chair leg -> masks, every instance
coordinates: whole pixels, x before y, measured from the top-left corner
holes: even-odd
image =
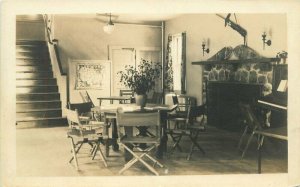
[[[104,139],[105,151],[105,156],[108,157],[109,157],[109,141],[110,143],[109,136],[109,127],[111,124],[109,126],[109,123],[107,119],[105,122],[107,124],[104,129],[103,135],[107,136],[108,137]]]
[[[193,149],[194,151],[194,146],[195,146],[193,142],[190,149],[190,153],[188,155],[187,159],[189,162],[191,155],[192,157]]]
[[[238,149],[240,149],[243,141],[244,137],[246,134],[248,130],[248,126],[246,126],[242,135],[238,144]]]
[[[259,141],[258,148],[258,174],[261,174],[261,153],[262,155],[261,151],[262,153],[262,148],[263,144],[264,136],[262,136]]]
[[[72,137],[69,137],[70,139],[72,149],[72,153],[73,157],[71,158],[75,158],[74,161],[75,159],[75,164],[76,170],[79,170],[77,158],[76,156],[77,152],[75,151],[75,147],[74,142]],[[70,164],[72,160],[70,160],[69,162]]]
[[[242,154],[242,158],[243,158],[249,146],[254,135],[254,132],[252,132],[250,136],[244,149]]]
[[[192,142],[191,149],[190,147],[190,152],[187,158],[187,160],[191,160],[190,159],[194,150],[195,145],[200,151],[201,151],[204,156],[205,154],[205,152],[203,148],[199,145],[197,141],[198,139],[199,132],[198,130],[193,138],[192,134],[189,136]]]
[[[124,148],[128,150],[128,152],[129,152],[139,161],[143,164],[152,172],[156,175],[158,176],[159,175],[157,171],[151,166],[142,159],[142,157],[146,155],[146,153],[144,153],[140,156],[136,154],[129,148],[123,144]],[[136,161],[133,161],[133,164],[127,165],[126,167],[126,164],[122,170],[120,170],[119,174],[123,173],[124,171],[133,165]],[[154,146],[151,147],[146,149],[145,151],[147,152],[154,148]]]
[[[94,144],[90,152],[91,155],[94,155],[94,153],[96,150],[96,146]]]
[[[92,158],[93,161],[96,155],[97,151],[99,151],[99,154],[101,158],[104,163],[104,166],[107,167],[107,163],[102,151],[100,147],[100,141],[98,141],[96,145],[95,151]]]
[[[75,154],[77,154],[81,148],[83,144],[83,142],[81,142],[79,143],[78,141],[77,146],[79,144],[78,148],[76,150],[75,145],[76,144],[72,144],[74,145]],[[74,158],[74,157],[73,155],[69,161],[70,164]],[[73,139],[72,140],[74,143]],[[73,150],[72,151],[73,153]]]
[[[174,150],[176,147],[181,153],[182,151],[182,150],[179,144],[181,140],[182,136],[183,135],[178,135],[180,136],[176,138],[179,138],[176,140],[174,137],[173,141],[175,139],[175,142],[172,148]]]
[[[170,133],[170,135],[174,143],[171,149],[171,154],[175,149],[176,147],[181,153],[182,151],[182,150],[179,144],[181,140],[182,136],[182,134],[179,134],[176,138],[173,133]]]
[[[155,159],[151,156],[148,154],[144,155],[154,162],[154,166],[156,164],[160,166],[162,169],[163,166],[159,161]],[[141,151],[143,150],[141,148],[137,148]]]
[[[261,138],[259,135],[258,144],[258,150],[260,146],[261,148],[262,144],[263,146],[264,136],[261,136]]]
[[[124,165],[124,166],[119,172],[119,174],[121,174],[126,170],[128,169],[138,161],[139,160],[135,157],[134,157],[129,161]],[[124,145],[124,148],[128,150],[128,149],[132,150],[130,148]],[[142,157],[147,153],[144,153],[139,156]]]

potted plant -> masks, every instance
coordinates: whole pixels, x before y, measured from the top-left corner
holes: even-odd
[[[135,95],[136,104],[142,107],[146,105],[147,96],[146,93],[153,89],[155,85],[155,81],[160,77],[161,67],[162,66],[158,63],[151,62],[144,59],[141,59],[141,63],[136,67],[135,67],[131,65],[126,65],[124,71],[120,71],[119,70],[118,75],[120,75],[120,82],[125,86],[134,91]]]

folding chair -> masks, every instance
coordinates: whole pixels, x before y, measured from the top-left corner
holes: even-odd
[[[142,112],[129,112],[123,113],[120,111],[117,112],[117,122],[119,137],[118,139],[121,146],[123,146],[125,150],[129,152],[133,157],[130,161],[125,164],[123,168],[118,173],[121,174],[132,166],[139,161],[140,162],[153,173],[156,175],[160,174],[153,168],[156,164],[163,168],[163,166],[161,163],[151,156],[149,155],[151,151],[159,145],[161,137],[161,130],[160,113],[156,111]],[[155,136],[145,136],[139,135],[137,127],[145,126],[150,132],[150,129]],[[154,162],[154,166],[152,166],[142,159],[146,157]],[[141,144],[146,144],[143,149],[140,146]]]
[[[93,102],[88,92],[89,91],[81,91],[83,92],[79,92],[82,99],[84,103],[89,103],[91,104],[91,108],[95,107],[96,106]],[[98,121],[102,121],[104,118],[104,114],[99,112],[97,113],[92,113],[94,119],[96,119]]]
[[[91,108],[95,107],[93,106],[95,105],[91,102],[76,103],[72,103],[68,102],[68,109],[72,110],[76,110],[78,111],[80,120],[85,120],[89,121],[91,120],[95,120],[94,114],[91,112]]]
[[[134,92],[131,90],[120,90],[120,96],[127,96],[131,97],[130,103],[134,103]],[[121,101],[120,99],[120,104],[125,104],[126,101]]]
[[[246,145],[242,151],[242,158],[244,157],[246,153],[254,135],[256,130],[261,130],[262,128],[262,126],[260,122],[261,118],[260,120],[257,115],[255,115],[249,104],[245,104],[239,103],[239,106],[241,110],[241,112],[243,116],[245,127],[242,135],[238,144],[238,149],[241,149],[242,143],[243,145],[244,138],[249,130],[251,134],[246,143]]]
[[[90,153],[92,155],[92,159],[93,161],[95,157],[97,152],[99,151],[99,154],[103,162],[105,167],[107,167],[107,163],[101,149],[100,148],[100,143],[104,143],[105,139],[107,139],[107,137],[102,134],[102,133],[98,131],[104,128],[105,124],[97,122],[96,124],[92,123],[82,124],[82,122],[79,118],[78,111],[76,110],[72,110],[66,109],[67,117],[70,129],[67,133],[67,138],[70,138],[71,144],[71,148],[72,156],[68,163],[71,163],[74,159],[76,169],[79,170],[77,155],[81,149],[82,145],[86,143],[92,146]]]
[[[171,137],[174,143],[171,149],[170,153],[172,154],[176,148],[180,151],[182,152],[180,145],[181,140],[184,136],[188,136],[192,143],[190,149],[189,153],[186,160],[190,160],[191,156],[194,151],[195,146],[196,147],[204,154],[205,154],[205,152],[203,148],[197,143],[198,139],[199,133],[204,131],[206,130],[204,125],[205,113],[205,105],[201,105],[199,106],[189,106],[187,113],[187,115],[185,118],[181,118],[183,125],[179,126],[176,128],[167,128],[167,132]],[[200,122],[196,122],[196,117],[202,117]]]
[[[191,160],[190,159],[193,153],[195,146],[204,154],[205,154],[205,152],[202,147],[198,144],[198,137],[200,132],[202,132],[206,131],[205,125],[204,125],[206,113],[206,106],[205,104],[203,105],[195,106],[191,106],[188,116],[189,121],[186,123],[190,124],[188,126],[189,131],[190,129],[190,139],[192,142],[192,144],[190,148],[190,151],[187,157],[187,160]],[[200,122],[196,121],[197,116],[198,117],[201,117],[201,121]]]
[[[186,103],[179,103],[177,95],[173,96],[172,97],[173,103],[176,107],[175,112],[171,113],[168,114],[167,119],[167,134],[170,134],[171,137],[174,142],[181,141],[179,140],[183,137],[179,134],[181,133],[176,133],[172,130],[180,129],[180,127],[182,131],[182,127],[179,126],[181,125],[185,125],[187,120],[188,115],[188,111],[191,105],[189,98]],[[176,148],[181,152],[183,152],[182,151],[181,147],[177,144],[174,144],[172,150]],[[175,126],[171,127],[171,123],[175,124],[173,125]]]
[[[88,92],[86,91],[84,92],[79,92],[82,99],[84,103],[92,102],[90,103],[92,103],[92,107],[96,107],[95,106]]]

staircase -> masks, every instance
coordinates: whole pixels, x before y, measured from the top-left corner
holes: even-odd
[[[56,80],[53,75],[47,43],[43,41],[17,40],[16,45],[16,115],[17,121],[16,119],[17,128],[42,127],[64,126],[68,125],[66,119],[62,117],[62,113],[60,97]]]

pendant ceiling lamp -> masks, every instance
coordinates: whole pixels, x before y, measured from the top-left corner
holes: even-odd
[[[103,28],[103,29],[105,33],[110,34],[114,31],[114,25],[112,21],[111,20],[111,12],[109,16],[109,21]]]

